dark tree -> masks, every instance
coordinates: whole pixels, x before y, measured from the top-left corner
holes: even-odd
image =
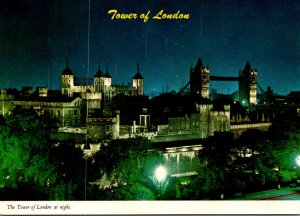
[[[226,132],[215,133],[215,136],[209,137],[203,145],[203,149],[199,151],[199,157],[200,161],[204,166],[198,171],[198,175],[194,181],[194,184],[198,185],[199,189],[198,194],[202,196],[200,198],[206,197],[216,199],[220,199],[220,195],[226,191],[228,187],[230,182],[228,181],[229,173],[233,168],[232,163],[232,157],[234,154],[234,143],[233,134]]]
[[[153,175],[155,167],[163,162],[163,160],[159,153],[155,151],[151,151],[152,147],[149,140],[142,138],[134,138],[136,139],[114,140],[107,144],[103,144],[94,157],[94,171],[98,173],[98,176],[95,176],[95,180],[101,179],[104,175],[108,177],[110,186],[115,185],[114,190],[113,188],[114,193],[110,193],[110,197],[104,197],[104,199],[119,199],[123,200],[136,199],[154,199],[155,197],[153,191],[153,183],[151,180],[151,176]]]
[[[11,115],[7,117],[5,124],[1,126],[1,133],[0,146],[1,150],[0,157],[0,161],[1,167],[0,172],[2,177],[0,180],[0,186],[8,188],[20,188],[24,185],[34,185],[39,188],[45,188],[52,184],[54,184],[56,180],[56,169],[55,164],[51,163],[51,157],[49,153],[52,146],[49,141],[48,128],[46,129],[42,118],[38,117],[33,110],[27,110],[15,109]]]

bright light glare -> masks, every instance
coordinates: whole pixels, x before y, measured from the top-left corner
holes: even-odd
[[[300,155],[296,157],[296,163],[299,167],[300,166]]]
[[[167,172],[166,168],[161,165],[155,169],[155,173],[154,174],[157,181],[161,182],[165,180],[167,176]]]

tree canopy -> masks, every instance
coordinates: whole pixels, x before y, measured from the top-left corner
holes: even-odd
[[[103,144],[94,157],[94,166],[98,171],[99,175],[95,176],[95,180],[104,176],[104,174],[110,177],[110,187],[114,187],[114,192],[110,198],[115,199],[121,199],[125,200],[130,199],[154,199],[153,188],[153,183],[151,180],[151,176],[153,175],[155,167],[162,163],[163,163],[163,157],[156,151],[151,151],[152,147],[151,142],[144,138],[131,138],[133,139],[119,140],[113,140],[108,144]]]

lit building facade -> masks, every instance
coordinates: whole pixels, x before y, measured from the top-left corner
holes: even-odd
[[[168,125],[163,131],[159,131],[159,134],[167,133],[170,134],[179,134],[193,137],[194,138],[206,138],[214,134],[214,132],[224,132],[229,131],[230,127],[230,105],[224,105],[223,110],[214,110],[213,104],[196,104],[196,108],[197,112],[186,115],[183,117],[176,117],[168,118]]]
[[[100,108],[108,106],[110,104],[113,97],[120,94],[129,95],[134,95],[143,96],[143,78],[140,73],[139,64],[137,67],[137,72],[134,76],[132,82],[132,86],[120,85],[112,85],[112,78],[108,71],[108,68],[106,68],[106,72],[103,73],[99,64],[98,70],[95,74],[93,78],[93,83],[85,85],[75,85],[75,77],[72,71],[69,66],[67,62],[66,68],[62,71],[61,76],[61,91],[62,95],[67,95],[68,97],[72,97],[74,93],[80,93],[84,98],[84,94],[88,93],[93,94],[93,100],[100,100]]]

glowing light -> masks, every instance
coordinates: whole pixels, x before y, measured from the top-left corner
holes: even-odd
[[[157,181],[161,182],[165,180],[167,176],[167,171],[165,167],[161,165],[159,166],[155,169],[155,173],[154,174]]]
[[[296,163],[299,167],[300,166],[300,155],[296,157]]]

